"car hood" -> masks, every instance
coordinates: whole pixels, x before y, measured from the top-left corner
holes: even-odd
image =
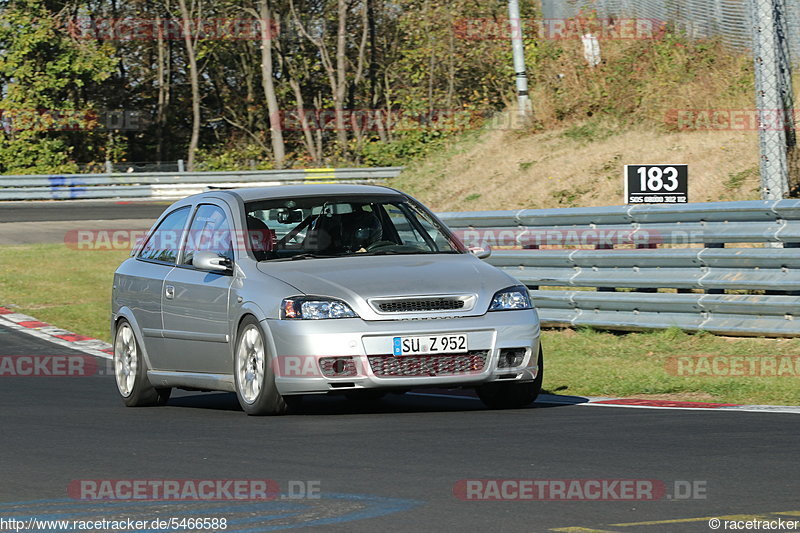
[[[495,291],[520,283],[505,273],[471,255],[463,254],[438,254],[434,255],[414,255],[356,256],[326,259],[312,259],[297,261],[263,262],[258,265],[260,271],[295,287],[303,294],[341,299],[361,309],[355,310],[361,314],[369,309],[365,301],[374,298],[408,297],[442,295],[477,295],[477,301],[472,314],[484,314]]]

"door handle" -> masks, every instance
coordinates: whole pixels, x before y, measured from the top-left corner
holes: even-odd
[[[168,299],[173,299],[175,294],[175,290],[174,286],[168,285],[165,288],[165,297]]]

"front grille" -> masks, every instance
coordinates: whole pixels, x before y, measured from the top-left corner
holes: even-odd
[[[368,357],[369,363],[373,373],[377,377],[403,377],[426,376],[442,376],[480,373],[485,367],[489,351],[472,351],[462,354],[451,354],[408,356],[381,355]]]
[[[381,302],[378,306],[381,311],[387,313],[395,313],[418,312],[432,311],[453,310],[463,309],[465,305],[465,300],[448,298],[437,298],[433,299],[412,299]]]

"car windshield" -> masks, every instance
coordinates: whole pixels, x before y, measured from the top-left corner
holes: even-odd
[[[246,204],[247,225],[253,250],[258,261],[296,260],[360,255],[427,254],[445,254],[465,253],[464,247],[424,209],[408,199],[398,196],[327,196],[255,201]]]

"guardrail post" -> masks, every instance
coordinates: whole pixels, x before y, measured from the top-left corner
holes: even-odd
[[[649,243],[647,244],[637,244],[635,249],[658,249],[657,243]],[[658,288],[647,287],[649,288],[637,288],[634,292],[641,293],[658,293]]]
[[[725,243],[705,243],[704,246],[710,249],[725,249]],[[705,289],[704,293],[709,294],[718,295],[725,294],[725,289]]]
[[[522,249],[527,250],[539,250],[541,246],[537,245],[522,245]],[[532,285],[527,287],[531,290],[539,290],[540,286],[537,285],[535,286]]]
[[[791,242],[793,243],[784,243],[784,248],[800,248],[800,243],[796,242]],[[787,293],[788,295],[793,296],[800,296],[800,291],[792,291]]]
[[[107,174],[109,174],[113,173],[113,165],[111,161],[107,160],[105,162],[105,170]]]
[[[595,250],[605,250],[614,249],[614,245],[604,244],[595,244]],[[616,287],[597,287],[597,292],[616,292]]]
[[[177,162],[178,168],[178,172],[181,173],[185,172],[185,168],[184,161],[183,159],[178,159]]]

